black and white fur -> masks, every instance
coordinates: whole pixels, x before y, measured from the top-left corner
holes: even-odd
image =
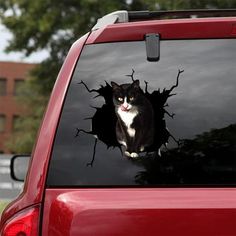
[[[125,84],[119,85],[114,82],[111,82],[112,87],[113,91],[113,102],[115,106],[115,110],[118,120],[116,126],[116,134],[118,142],[126,147],[125,155],[133,158],[137,158],[139,156],[139,152],[144,152],[145,148],[151,145],[153,141],[154,124],[153,111],[152,105],[149,101],[144,95],[142,91],[139,86],[139,80],[135,80],[132,84]]]

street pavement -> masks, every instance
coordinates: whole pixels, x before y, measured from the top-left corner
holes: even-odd
[[[10,174],[10,160],[12,156],[13,155],[0,154],[0,200],[12,200],[20,193],[23,186],[23,184],[22,182],[14,181],[11,179]]]

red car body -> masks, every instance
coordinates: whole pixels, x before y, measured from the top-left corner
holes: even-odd
[[[142,40],[146,33],[157,33],[161,35],[161,39],[203,39],[236,38],[236,17],[223,17],[219,18],[159,20],[142,21],[109,25],[85,35],[73,44],[60,71],[45,114],[33,153],[23,192],[10,204],[4,212],[1,219],[1,229],[7,232],[7,228],[19,219],[30,218],[25,222],[30,222],[32,232],[27,235],[108,235],[213,235],[236,235],[236,189],[232,187],[198,188],[104,188],[69,188],[46,188],[46,181],[51,153],[61,111],[67,90],[75,67],[84,45],[107,42],[132,41]],[[2,235],[14,235],[4,233]]]

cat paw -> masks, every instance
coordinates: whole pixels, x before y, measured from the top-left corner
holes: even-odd
[[[131,153],[127,151],[125,151],[124,153],[127,157],[136,158],[140,156],[136,153],[134,152]]]
[[[125,151],[124,154],[129,157],[131,157],[131,154],[127,151]]]
[[[138,154],[133,152],[133,153],[130,154],[130,157],[135,158],[139,157],[139,155]]]

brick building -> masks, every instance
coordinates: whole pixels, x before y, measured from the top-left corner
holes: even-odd
[[[7,153],[9,152],[4,145],[5,141],[14,130],[14,125],[16,121],[22,114],[24,112],[21,106],[16,102],[16,98],[19,93],[19,89],[22,84],[25,80],[29,78],[29,71],[37,65],[35,64],[12,62],[0,62],[0,153]]]

